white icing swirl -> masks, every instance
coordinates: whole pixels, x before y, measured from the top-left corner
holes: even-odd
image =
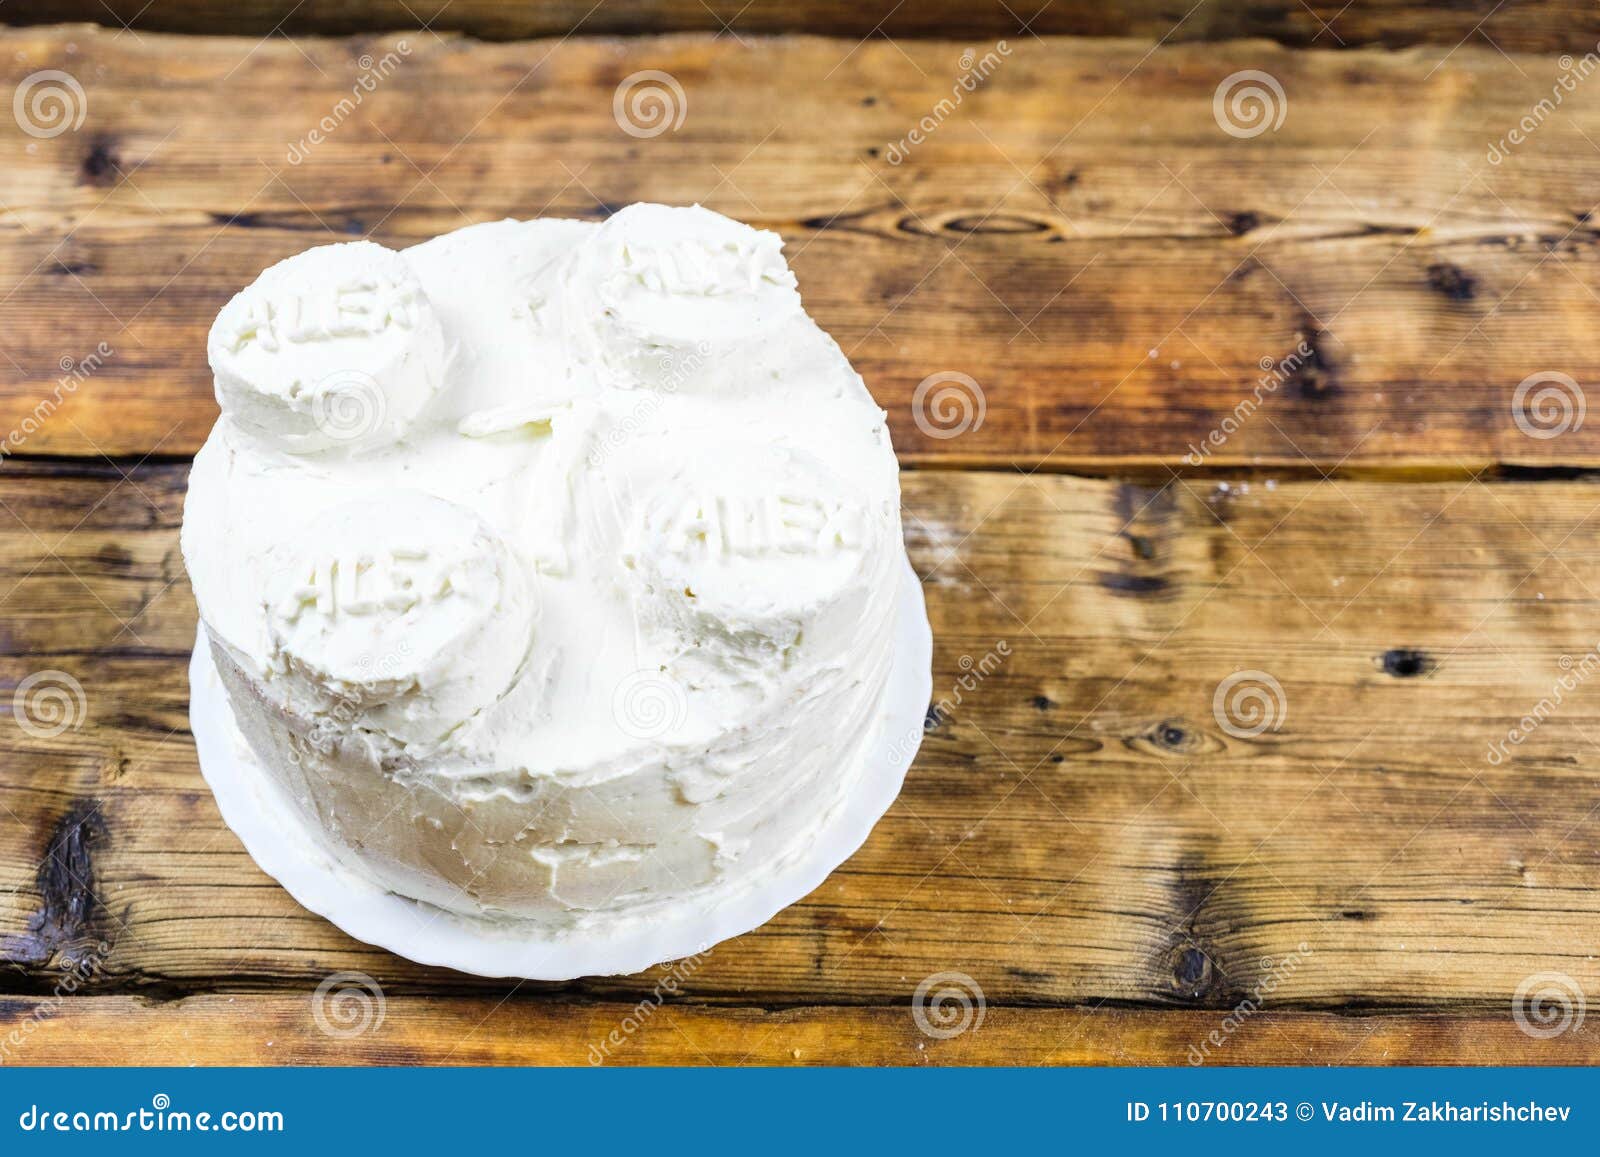
[[[764,340],[804,316],[794,277],[783,259],[780,239],[697,206],[684,208],[638,203],[617,213],[574,250],[564,270],[563,286],[568,303],[567,320],[573,347],[611,384],[624,388],[707,388],[713,384],[749,382],[751,367],[732,360],[735,353],[758,354]]]
[[[369,241],[315,248],[272,266],[222,309],[212,327],[207,345],[220,408],[238,426],[287,451],[306,454],[338,447],[359,451],[389,444],[403,436],[444,380],[445,345],[441,327],[418,281],[401,255]]]
[[[526,656],[536,612],[523,569],[514,563],[504,543],[468,509],[418,491],[368,497],[326,510],[268,552],[263,606],[272,656],[268,671],[288,681],[284,699],[305,709],[329,711],[340,701],[359,710],[351,722],[401,743],[434,743],[502,695]]]

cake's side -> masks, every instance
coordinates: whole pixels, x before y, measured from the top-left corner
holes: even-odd
[[[321,730],[318,720],[284,710],[224,644],[212,640],[213,661],[247,742],[307,823],[324,832],[346,861],[389,890],[457,912],[489,918],[532,918],[554,929],[645,916],[661,908],[710,907],[720,894],[753,885],[807,850],[816,832],[848,797],[862,770],[860,754],[877,738],[883,682],[877,662],[861,675],[862,685],[879,687],[878,698],[863,696],[854,684],[801,705],[791,719],[773,719],[772,729],[804,736],[825,725],[830,743],[797,751],[790,742],[758,755],[732,734],[715,750],[662,759],[594,787],[570,787],[553,778],[487,772],[472,777],[394,769],[361,742]],[[728,777],[717,793],[689,804],[681,792],[682,773],[702,776],[714,765]]]
[[[223,683],[248,741],[300,809],[384,887],[464,914],[569,925],[716,899],[796,856],[849,791],[887,682],[901,546],[896,468],[882,417],[837,346],[804,315],[776,239],[702,211],[638,206],[599,228],[565,221],[476,226],[399,255],[366,244],[319,251],[305,272],[278,267],[223,311],[212,339],[224,417],[195,462],[183,546]]]

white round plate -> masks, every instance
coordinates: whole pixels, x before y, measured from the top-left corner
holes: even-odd
[[[190,718],[202,770],[224,819],[261,869],[276,879],[302,906],[330,921],[351,936],[418,962],[485,976],[553,980],[636,972],[655,964],[703,952],[714,943],[751,931],[809,893],[858,849],[896,797],[920,742],[931,691],[931,636],[920,581],[907,563],[897,604],[894,657],[881,711],[882,727],[852,794],[803,856],[739,893],[710,896],[707,906],[629,922],[613,932],[593,927],[555,934],[524,923],[478,921],[391,893],[340,859],[320,832],[312,832],[245,743],[216,674],[203,625],[199,630],[190,669],[191,697]]]

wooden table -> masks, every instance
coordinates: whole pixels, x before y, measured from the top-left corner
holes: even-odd
[[[1381,5],[1273,7],[1171,16],[1143,3],[1118,28],[1072,27],[1090,6],[1068,4],[1032,31],[987,8],[944,40],[866,35],[843,6],[819,4],[838,37],[770,36],[774,10],[680,35],[561,39],[560,6],[459,1],[430,31],[360,36],[306,14],[265,40],[56,25],[0,31],[1,96],[44,68],[68,72],[82,89],[83,123],[53,136],[0,133],[0,426],[18,432],[0,469],[0,711],[0,838],[0,1061],[24,1063],[584,1062],[630,1016],[610,1063],[1594,1062],[1600,1043],[1581,1002],[1600,982],[1600,657],[1600,418],[1574,409],[1600,376],[1599,78],[1535,113],[1596,41],[1594,12],[1538,3],[1506,18],[1460,11],[1384,25]],[[491,981],[420,967],[353,941],[299,907],[253,864],[218,817],[188,736],[186,669],[195,615],[177,544],[188,461],[215,418],[203,338],[217,307],[268,263],[315,244],[367,235],[392,246],[503,215],[599,217],[637,199],[700,203],[783,234],[809,308],[840,341],[887,412],[902,456],[906,535],[935,629],[935,708],[903,794],[864,848],[805,901],[708,956],[655,1008],[665,970],[556,985]],[[612,111],[619,86],[644,69],[667,73],[682,91],[682,125],[653,137],[627,134]],[[343,971],[382,985],[384,1018],[356,1036],[318,1030],[312,992]],[[1220,85],[1251,69],[1282,89],[1259,134],[1214,105]],[[968,995],[967,1031],[922,1031],[913,995],[928,977]],[[941,373],[983,407],[958,429],[913,405],[919,382]],[[65,672],[84,689],[61,733],[13,702]],[[139,27],[216,30],[217,4],[161,4]],[[1003,36],[998,66],[940,110]],[[385,58],[398,61],[357,105],[340,105]],[[1492,161],[1490,146],[1531,115],[1536,128]],[[925,116],[935,126],[895,164],[891,152]],[[331,126],[296,164],[288,154],[325,117]],[[50,3],[53,18],[81,17],[97,6]]]

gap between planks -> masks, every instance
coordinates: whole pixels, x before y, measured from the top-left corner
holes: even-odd
[[[1175,479],[1197,483],[1274,480],[1280,482],[1355,481],[1389,485],[1428,484],[1473,480],[1522,483],[1600,481],[1600,467],[1575,463],[1520,465],[1490,459],[1448,462],[1424,457],[1355,464],[1324,464],[1297,459],[1192,466],[1145,458],[1070,457],[1000,461],[986,455],[930,455],[912,453],[898,455],[901,472],[1014,475],[1020,474],[1151,485]],[[54,477],[92,477],[101,472],[111,475],[145,467],[189,466],[192,454],[125,454],[81,453],[32,454],[21,452],[0,457],[0,470],[11,464],[45,482]]]

